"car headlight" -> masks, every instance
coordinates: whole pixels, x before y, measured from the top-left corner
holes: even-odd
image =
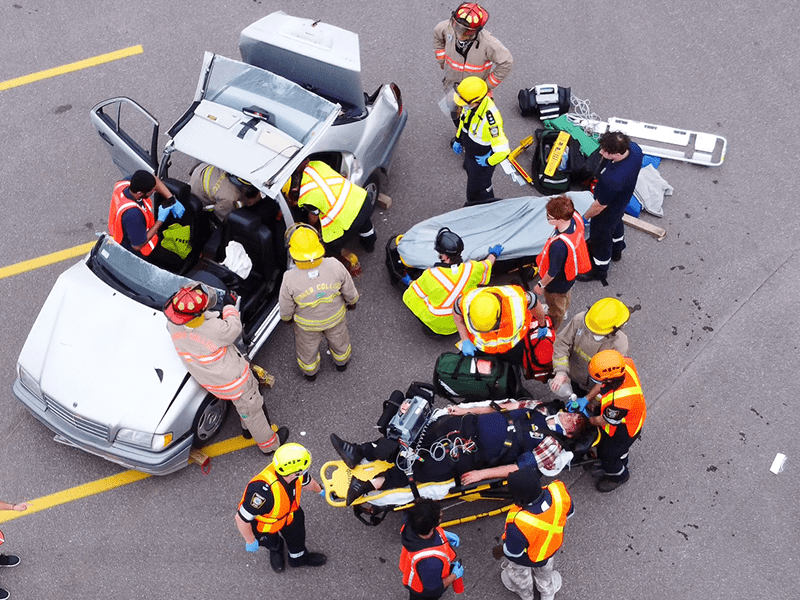
[[[33,376],[28,373],[20,366],[18,366],[18,372],[21,384],[31,393],[41,400],[42,398],[42,392],[38,381]]]
[[[167,447],[173,441],[173,434],[170,432],[163,434],[156,434],[135,430],[122,428],[117,432],[116,441],[130,445],[155,451],[159,451]]]

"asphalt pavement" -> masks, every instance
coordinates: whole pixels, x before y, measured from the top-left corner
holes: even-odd
[[[577,506],[556,561],[564,581],[560,600],[601,597],[623,600],[705,598],[787,599],[796,597],[799,472],[794,435],[797,374],[800,370],[800,236],[796,222],[794,102],[798,95],[800,8],[793,2],[647,3],[626,1],[537,3],[491,0],[489,29],[513,52],[516,63],[495,97],[512,144],[533,132],[539,122],[519,116],[517,90],[546,82],[569,87],[604,119],[614,116],[725,136],[729,145],[724,165],[708,168],[664,159],[659,170],[676,191],[664,203],[664,218],[642,217],[668,230],[663,242],[629,228],[624,259],[613,264],[607,288],[595,282],[575,286],[572,314],[606,295],[638,307],[626,328],[649,407],[642,439],[631,448],[631,481],[611,494],[598,494],[583,471],[563,475]],[[392,80],[400,86],[410,117],[383,189],[394,199],[391,209],[374,214],[380,244],[374,254],[363,256],[359,309],[349,315],[355,357],[344,374],[326,360],[315,383],[305,382],[296,367],[291,329],[279,328],[256,357],[278,380],[268,397],[271,416],[311,450],[316,467],[336,457],[327,439],[332,430],[352,441],[371,439],[382,401],[414,380],[431,380],[435,358],[453,342],[427,338],[388,280],[380,247],[422,219],[462,206],[467,178],[448,146],[453,127],[436,106],[442,92],[432,47],[432,30],[458,3],[397,2],[225,1],[34,3],[18,0],[0,5],[0,82],[141,43],[143,54],[0,91],[0,204],[3,216],[0,267],[85,243],[105,228],[111,189],[119,174],[89,122],[89,109],[100,100],[124,94],[146,106],[166,131],[190,104],[205,50],[237,58],[240,29],[275,10],[322,20],[359,33],[365,91]],[[22,556],[20,567],[0,572],[0,583],[16,599],[71,598],[240,597],[363,599],[407,597],[400,583],[398,515],[371,529],[316,496],[304,497],[309,547],[330,557],[325,568],[271,573],[267,553],[247,554],[232,519],[246,482],[265,465],[260,453],[250,448],[215,458],[209,476],[193,466],[169,477],[148,479],[5,523],[6,551]],[[23,409],[11,392],[17,356],[50,287],[73,260],[0,280],[0,314],[4,315],[0,393],[0,500],[23,502],[117,473],[120,467],[53,441],[51,433]],[[503,586],[490,551],[504,528],[501,516],[458,527],[466,570],[464,598],[515,598]],[[494,188],[500,197],[534,195],[497,171]],[[768,470],[778,451],[789,456],[782,474]],[[229,417],[219,440],[239,435],[238,423]],[[544,385],[530,384],[534,396],[548,395]]]

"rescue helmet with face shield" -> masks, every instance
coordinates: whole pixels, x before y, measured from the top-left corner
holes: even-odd
[[[163,311],[168,320],[177,325],[183,325],[201,315],[215,306],[217,297],[215,293],[203,283],[196,282],[183,287],[166,302]]]
[[[589,377],[593,382],[598,384],[608,382],[612,380],[624,377],[625,371],[625,363],[623,355],[619,352],[613,349],[609,349],[598,352],[591,360],[588,367]]]
[[[297,443],[292,442],[281,445],[275,452],[273,458],[273,464],[277,473],[282,476],[287,476],[307,470],[311,463],[311,456],[308,450],[303,446]]]
[[[462,107],[479,102],[485,97],[488,92],[488,84],[482,79],[475,76],[470,76],[461,81],[457,87],[453,97],[455,104]]]
[[[500,301],[496,295],[488,291],[482,291],[474,298],[469,307],[469,313],[467,317],[472,325],[477,331],[484,332],[489,332],[496,328],[501,316],[501,305]]]
[[[464,249],[464,244],[461,238],[447,227],[443,227],[438,232],[435,240],[434,249],[438,254],[447,256],[451,258],[459,258]]]
[[[613,333],[624,325],[628,320],[630,316],[630,309],[622,302],[615,298],[602,298],[593,304],[587,312],[584,318],[584,322],[588,330],[597,335],[601,336],[605,336]]]
[[[309,225],[305,224],[295,224],[287,230],[286,235],[288,242],[289,254],[299,268],[304,269],[311,269],[317,267],[321,263],[325,253],[324,248],[315,229]]]
[[[485,26],[489,19],[489,15],[488,11],[476,3],[466,2],[459,5],[453,12],[451,16],[451,22],[455,35],[459,41],[468,41],[476,38],[480,30]]]

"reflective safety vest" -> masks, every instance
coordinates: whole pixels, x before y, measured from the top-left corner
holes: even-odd
[[[592,267],[591,260],[584,236],[585,229],[582,216],[576,211],[572,219],[575,224],[575,231],[571,234],[561,233],[556,229],[547,240],[542,251],[537,258],[538,270],[541,276],[547,273],[549,268],[549,250],[552,243],[557,240],[563,241],[567,248],[568,254],[564,267],[565,276],[568,281],[573,281],[577,275],[590,271]]]
[[[453,306],[460,295],[487,283],[491,275],[492,264],[487,260],[482,261],[469,261],[457,265],[435,266],[424,271],[420,277],[407,288],[403,295],[403,300],[407,307],[426,325],[437,334],[446,335],[456,333],[457,329],[453,317]]]
[[[124,235],[122,220],[123,213],[132,208],[136,208],[142,212],[145,218],[146,229],[149,230],[155,223],[152,200],[146,196],[141,202],[144,206],[126,197],[123,192],[129,187],[131,181],[123,180],[116,183],[113,191],[109,214],[108,227],[109,233],[117,243],[122,243]],[[147,256],[154,250],[158,243],[158,235],[154,234],[139,251],[142,255]]]
[[[403,574],[403,585],[417,593],[421,593],[424,588],[416,569],[417,563],[421,560],[429,558],[436,558],[442,561],[442,580],[450,574],[452,561],[456,559],[456,554],[448,542],[443,529],[440,526],[435,528],[443,543],[439,545],[421,549],[414,552],[410,552],[404,547],[402,548],[399,565],[399,568]],[[407,525],[403,525],[401,530]]]
[[[530,326],[532,317],[528,307],[528,300],[525,291],[519,286],[508,285],[481,288],[477,288],[462,296],[458,304],[471,340],[477,349],[486,353],[501,354],[509,351],[520,341],[527,332]],[[470,304],[482,291],[490,291],[500,300],[501,310],[500,323],[497,329],[487,332],[478,331],[471,322],[469,315]]]
[[[492,153],[488,160],[488,164],[493,166],[498,164],[508,156],[510,149],[508,140],[503,130],[503,120],[492,99],[486,96],[477,108],[471,109],[466,107],[462,110],[456,135],[459,139],[463,131],[475,143],[484,147]]]
[[[319,210],[323,241],[329,243],[341,237],[352,225],[363,205],[367,194],[363,188],[353,184],[325,163],[320,161],[310,161],[303,171],[298,200],[298,207],[311,206]]]
[[[506,529],[512,522],[528,540],[527,554],[531,562],[536,563],[549,559],[561,547],[563,539],[563,529],[572,504],[571,498],[564,485],[561,481],[555,481],[547,486],[552,498],[552,504],[545,512],[538,514],[531,513],[516,505],[512,506],[507,516],[506,523]],[[503,538],[505,541],[506,535],[504,530]]]
[[[634,437],[641,429],[646,417],[646,403],[642,391],[638,374],[632,359],[625,357],[625,377],[621,387],[597,398],[601,400],[601,414],[605,417],[614,417],[615,411],[623,410],[628,412],[619,420],[619,424],[625,424],[629,436]],[[617,425],[606,422],[601,429],[610,436],[614,436]],[[605,414],[608,408],[609,414]]]
[[[295,490],[295,497],[291,501],[271,462],[267,467],[254,477],[250,482],[264,482],[269,486],[273,496],[273,508],[267,515],[255,515],[257,532],[266,533],[275,533],[293,522],[294,513],[299,507],[302,488],[302,477],[298,477],[294,482]],[[239,506],[245,502],[246,489]]]

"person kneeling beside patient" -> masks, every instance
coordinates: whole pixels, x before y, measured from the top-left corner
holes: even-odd
[[[589,420],[579,412],[574,413],[562,412],[550,415],[545,405],[537,400],[524,399],[499,402],[500,412],[489,406],[470,407],[448,406],[448,414],[430,423],[418,444],[424,459],[415,461],[412,468],[416,482],[438,482],[456,478],[464,486],[488,479],[504,478],[518,469],[528,467],[553,471],[559,467],[559,457],[565,450],[559,438],[580,438],[589,430]],[[352,444],[331,433],[331,443],[346,465],[352,469],[363,460],[371,461],[380,460],[391,462],[396,460],[399,448],[398,442],[387,438],[360,444]],[[396,464],[369,481],[352,478],[346,500],[346,505],[351,505],[358,497],[375,490],[400,488],[408,486],[408,476]],[[430,448],[446,441],[450,449],[442,459],[436,460]]]

